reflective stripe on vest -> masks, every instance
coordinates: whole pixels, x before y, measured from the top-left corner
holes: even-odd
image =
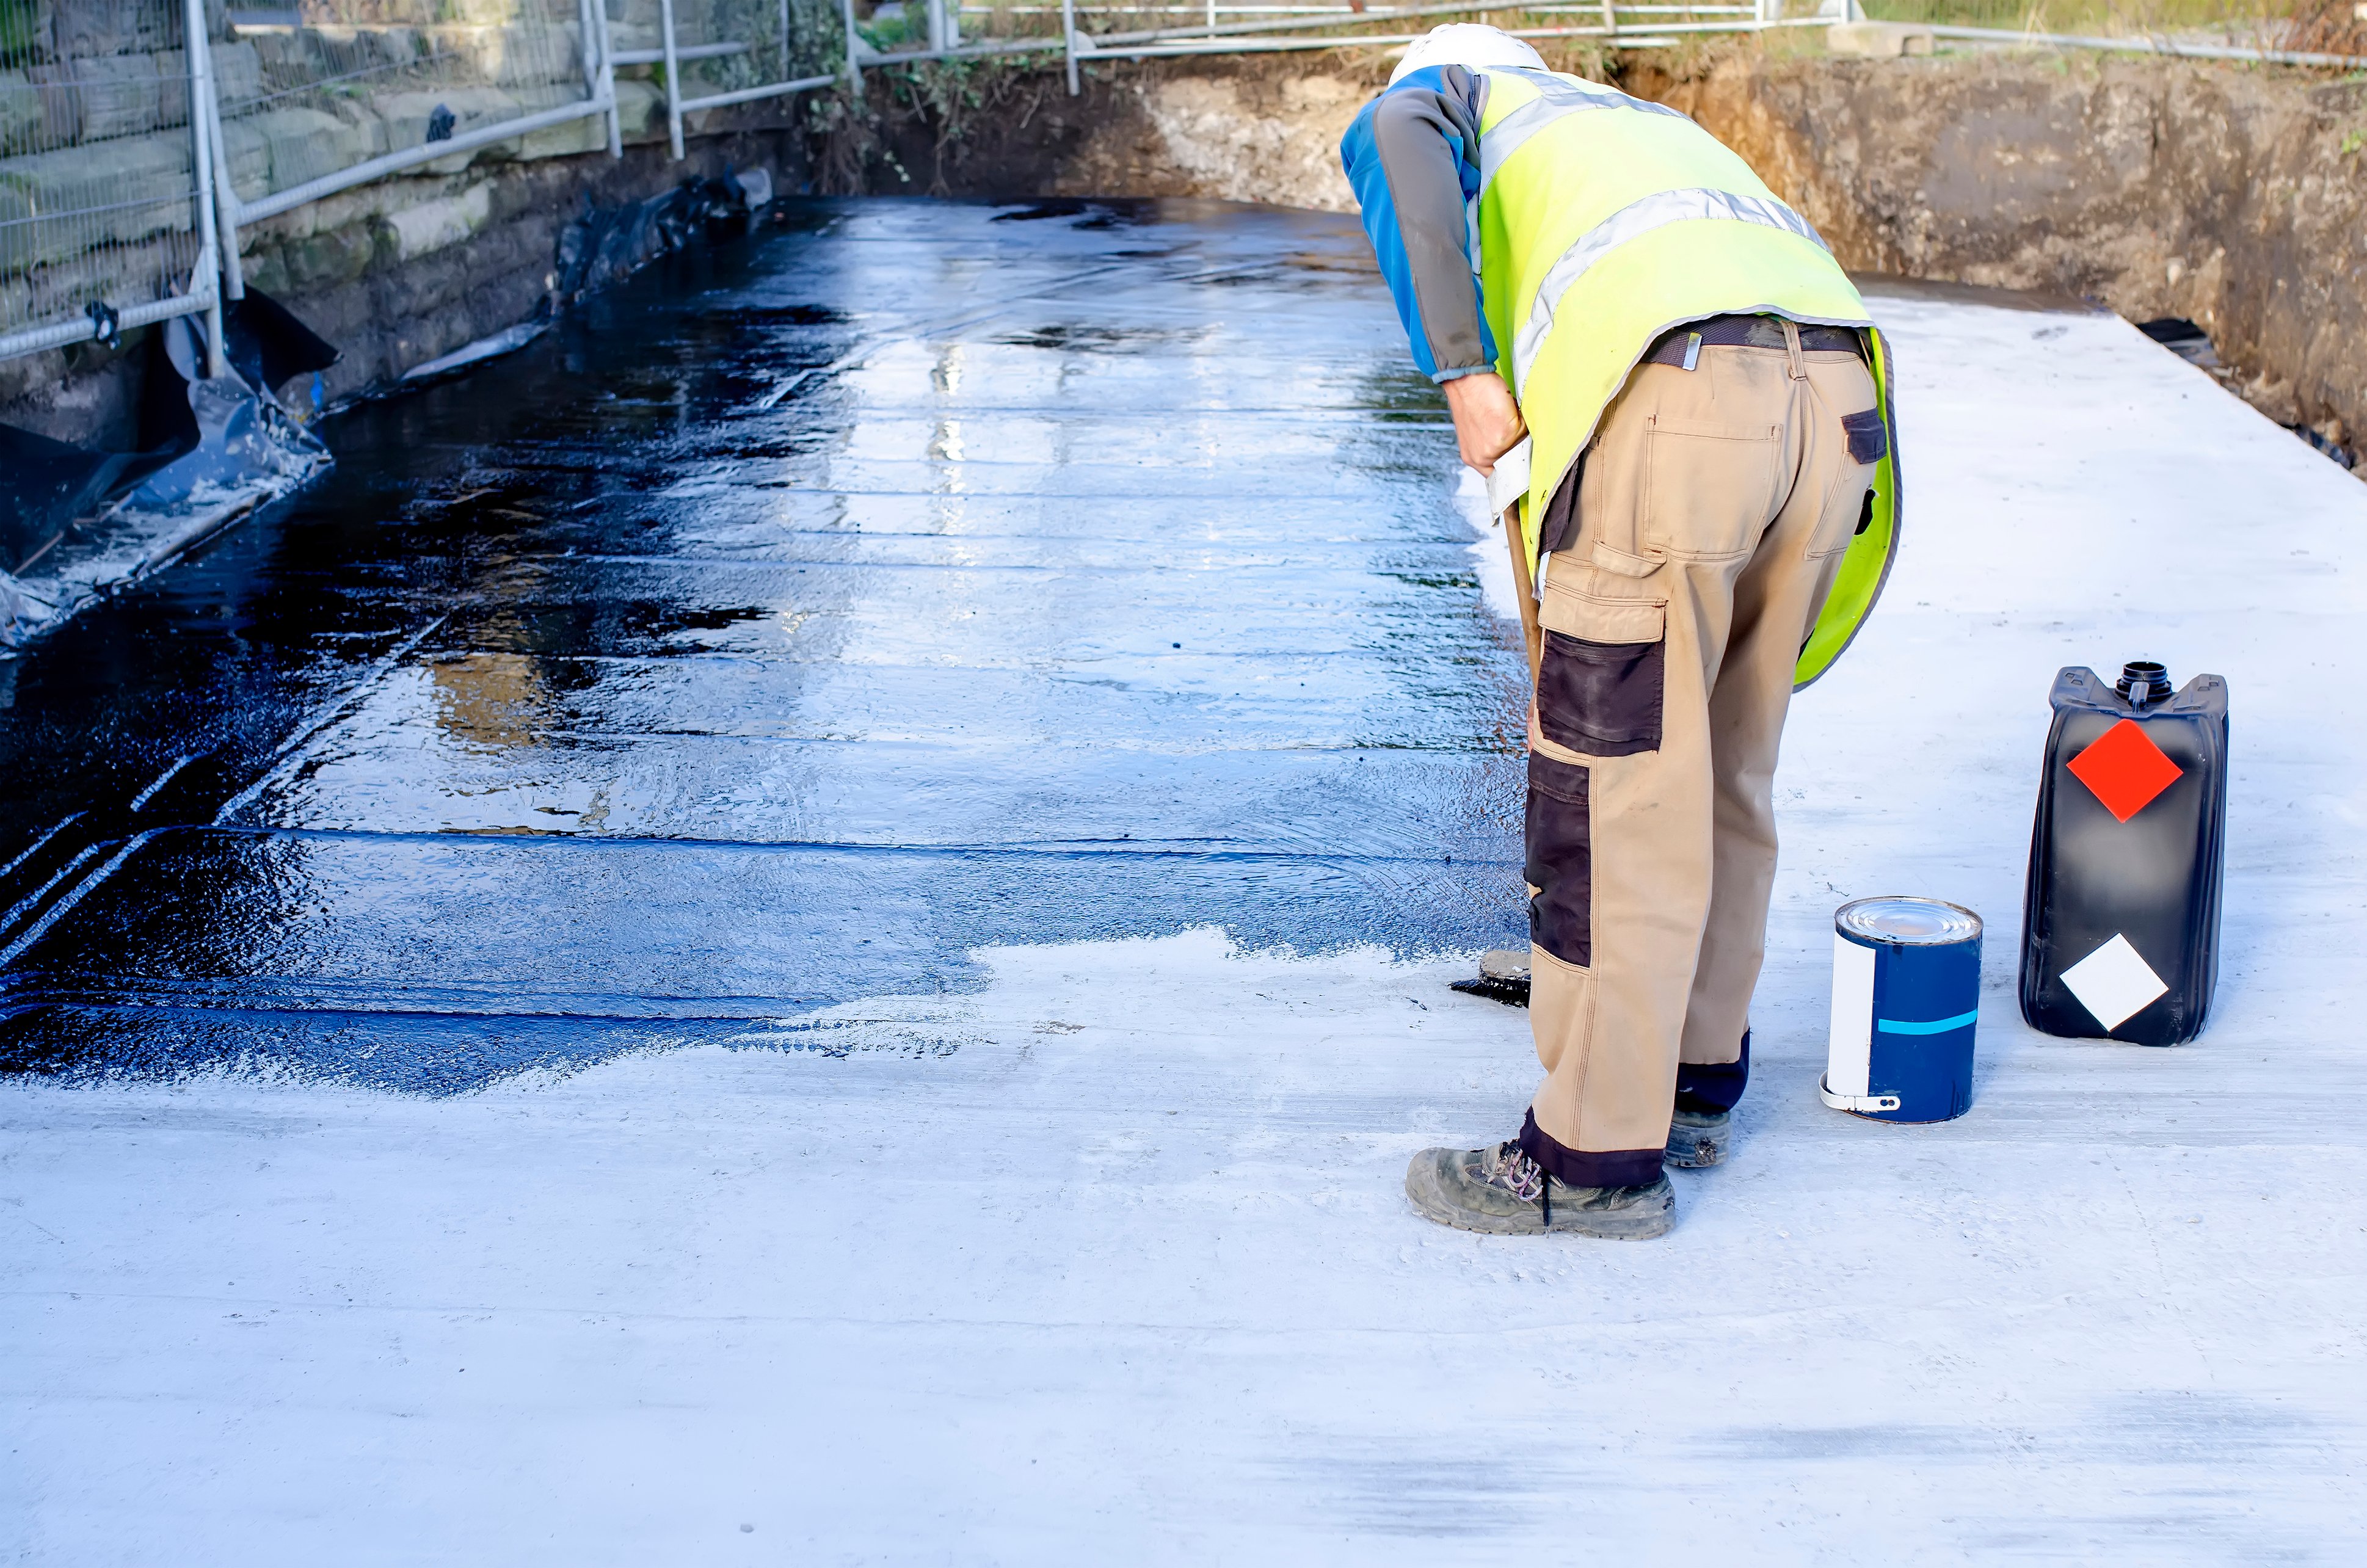
[[[1540,282],[1531,310],[1514,343],[1513,358],[1516,389],[1526,381],[1528,371],[1554,322],[1555,312],[1567,290],[1593,265],[1614,247],[1667,224],[1698,220],[1727,220],[1747,222],[1786,231],[1830,251],[1813,228],[1795,211],[1778,201],[1715,189],[1698,188],[1660,191],[1627,205],[1589,230],[1566,250]]]
[[[1614,89],[1523,72],[1522,79],[1537,89],[1537,97],[1505,115],[1486,131],[1480,141],[1480,194],[1482,197],[1501,167],[1525,141],[1568,114],[1614,108],[1687,118],[1677,109],[1635,98]]]

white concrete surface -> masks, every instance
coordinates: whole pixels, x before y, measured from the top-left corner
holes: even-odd
[[[1458,963],[1238,953],[1220,937],[998,952],[982,994],[859,1004],[729,1049],[655,1055],[441,1102],[241,1080],[103,1089],[0,1087],[0,1556],[54,1563],[1930,1562],[2354,1562],[2367,1551],[2367,1077],[2358,1043],[2367,929],[2367,728],[2355,716],[2367,490],[2117,321],[1892,299],[1904,383],[1908,547],[1877,624],[1796,710],[1782,778],[1787,852],[1757,1019],[1759,1066],[1728,1167],[1680,1177],[1680,1227],[1659,1244],[1473,1238],[1413,1218],[1398,1184],[1415,1148],[1508,1135],[1532,1085],[1523,1015],[1444,991]],[[2010,991],[2029,815],[2054,669],[2145,656],[2230,679],[2236,716],[2225,955],[2216,1021],[2194,1046],[2163,1052],[2040,1039],[2019,1025]],[[1918,1130],[1863,1124],[1817,1104],[1830,909],[1852,895],[1919,891],[1973,905],[1989,920],[1977,1104],[1962,1122]]]

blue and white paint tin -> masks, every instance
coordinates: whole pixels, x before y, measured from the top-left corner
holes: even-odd
[[[1912,897],[1881,897],[1853,900],[1836,912],[1828,1071],[1818,1087],[1825,1104],[1871,1119],[1900,1122],[1928,1122],[1954,1119],[1969,1109],[1980,983],[1981,919],[1971,910],[1942,901]]]

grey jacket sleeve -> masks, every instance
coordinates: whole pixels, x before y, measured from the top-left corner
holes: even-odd
[[[1385,183],[1404,271],[1403,288],[1412,296],[1409,322],[1417,336],[1416,357],[1437,382],[1495,368],[1496,350],[1481,312],[1475,245],[1467,203],[1478,194],[1478,102],[1485,83],[1459,67],[1448,67],[1441,88],[1417,87],[1410,81],[1376,103],[1371,127],[1372,148]]]

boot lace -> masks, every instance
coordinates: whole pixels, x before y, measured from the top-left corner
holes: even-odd
[[[1486,1173],[1485,1181],[1524,1201],[1544,1203],[1546,1191],[1546,1172],[1513,1141],[1507,1141],[1497,1147],[1491,1168]]]

